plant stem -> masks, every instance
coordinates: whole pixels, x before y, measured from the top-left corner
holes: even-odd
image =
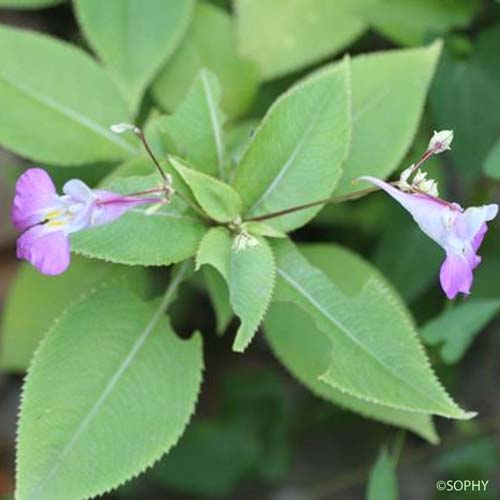
[[[166,186],[170,184],[169,179],[154,154],[150,146],[142,129],[138,127],[134,129],[135,134],[138,136],[146,150],[146,151],[152,160],[156,167]]]
[[[324,199],[288,208],[283,210],[245,219],[245,222],[254,221],[262,221],[286,215],[298,211],[319,205],[338,203],[356,199],[366,194],[378,191],[379,187],[374,187],[335,197],[331,197]]]
[[[146,150],[146,151],[152,160],[164,182],[166,188],[164,189],[170,188],[171,180],[169,176],[165,172],[161,166],[160,163],[155,156],[150,146],[142,129],[138,127],[134,128],[134,132],[141,141]],[[176,190],[175,189],[174,194],[176,194],[205,221],[209,220],[203,211],[187,197],[182,193]],[[146,194],[147,192],[142,193]]]

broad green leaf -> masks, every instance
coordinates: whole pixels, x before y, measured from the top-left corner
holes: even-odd
[[[360,187],[352,185],[352,181],[363,175],[372,175],[383,179],[395,170],[404,157],[416,133],[424,105],[427,92],[440,52],[441,44],[437,42],[427,47],[401,50],[394,50],[359,56],[352,59],[352,132],[351,147],[344,168],[344,173],[335,194],[357,191]]]
[[[382,449],[370,473],[367,487],[366,500],[398,500],[398,495],[397,480],[395,472],[395,465],[394,460],[385,449]]]
[[[0,0],[0,8],[28,9],[36,9],[52,7],[57,5],[63,3],[64,0]]]
[[[497,55],[500,50],[500,25],[481,32],[471,55],[466,59],[462,54],[456,57],[447,49],[437,71],[430,95],[431,109],[436,127],[445,128],[445,124],[454,130],[454,142],[450,153],[454,162],[469,180],[477,177],[489,152],[498,140],[500,132],[500,103],[498,91],[500,84],[500,68]]]
[[[37,346],[48,329],[70,304],[99,283],[111,280],[124,275],[130,284],[141,289],[146,289],[147,277],[143,268],[129,268],[86,259],[76,256],[72,260],[69,270],[65,273],[56,277],[43,276],[30,265],[22,264],[15,279],[11,285],[3,317],[0,356],[0,365],[3,370],[25,371]]]
[[[33,160],[63,166],[126,158],[136,153],[137,147],[122,136],[112,133],[109,129],[110,124],[130,120],[126,104],[104,70],[81,50],[68,44],[37,33],[1,26],[0,31],[0,56],[2,63],[0,70],[0,105],[3,117],[0,124],[0,145]]]
[[[241,212],[242,204],[238,193],[230,186],[219,180],[204,173],[185,166],[181,161],[173,157],[169,157],[169,162],[175,169],[190,188],[195,198],[203,209],[210,217],[219,222],[232,222]]]
[[[152,90],[155,100],[167,111],[174,111],[185,96],[188,89],[201,69],[206,68],[215,74],[219,80],[222,88],[222,108],[231,118],[243,113],[250,104],[256,91],[257,81],[257,76],[254,64],[242,59],[236,51],[236,38],[232,18],[225,11],[207,3],[199,2],[196,8],[194,19],[182,42],[172,57],[162,70],[154,82]]]
[[[485,174],[495,180],[500,180],[500,141],[499,139],[488,154],[484,163],[483,169]]]
[[[194,254],[206,229],[204,224],[188,207],[182,199],[174,195],[172,202],[149,215],[145,212],[149,206],[135,208],[113,223],[81,231],[72,235],[72,247],[74,252],[86,256],[123,264],[153,266],[168,265],[186,259]],[[158,174],[148,176],[120,178],[112,181],[106,188],[122,194],[144,191],[158,186]]]
[[[477,12],[481,2],[477,0],[446,0],[442,1],[428,0],[378,0],[363,10],[363,18],[375,29],[399,45],[419,45],[427,42],[431,38],[444,34],[454,28],[464,28],[468,26],[473,17]]]
[[[209,266],[203,266],[203,275],[209,297],[215,312],[216,320],[216,330],[218,335],[222,335],[228,327],[233,315],[229,297],[229,293],[227,285],[224,279],[217,270]]]
[[[202,69],[199,73],[194,83],[190,89],[185,99],[173,114],[161,117],[157,126],[171,143],[171,152],[186,159],[199,170],[205,173],[221,179],[225,179],[225,151],[223,135],[223,128],[225,117],[219,107],[221,95],[221,89],[217,79],[212,73]]]
[[[235,2],[239,46],[241,53],[257,63],[262,77],[267,80],[286,74],[319,61],[339,51],[357,38],[368,27],[363,20],[353,12],[353,0],[317,0],[313,2],[305,0],[238,0]]]
[[[430,416],[396,409],[357,398],[336,388],[320,379],[321,375],[325,373],[331,362],[331,342],[326,334],[318,329],[311,317],[294,304],[276,302],[271,305],[264,322],[264,331],[274,353],[289,371],[315,394],[333,403],[370,418],[411,430],[431,442],[436,443],[438,439]],[[371,278],[381,279],[380,274],[373,268],[354,254],[338,246],[320,246],[312,245],[301,248],[315,265],[329,274],[335,284],[341,287],[343,292],[350,295],[358,294],[367,280]]]
[[[145,303],[119,283],[98,289],[68,309],[48,334],[37,351],[24,386],[19,425],[17,457],[17,500],[74,500],[93,497],[116,487],[153,464],[177,442],[193,413],[202,378],[202,352],[201,337],[197,334],[187,341],[178,339],[163,315],[168,296],[160,303]]]
[[[297,306],[290,303],[273,303],[269,309],[264,321],[264,331],[274,353],[284,366],[302,383],[316,395],[328,401],[369,418],[410,430],[433,443],[439,442],[430,416],[396,409],[360,399],[342,391],[328,384],[320,379],[321,375],[325,373],[331,361],[331,343],[327,336],[316,327],[312,318]]]
[[[235,313],[239,318],[241,322],[233,344],[233,350],[243,352],[252,339],[265,313],[270,301],[273,290],[275,277],[275,266],[273,254],[265,240],[259,239],[257,245],[237,251],[232,248],[233,241],[228,231],[221,227],[210,229],[201,242],[196,258],[196,266],[198,270],[204,263],[214,267],[224,278],[229,288],[230,302]]]
[[[271,108],[260,125],[246,151],[236,172],[234,184],[243,199],[244,213],[248,216],[256,216],[281,210],[298,205],[328,197],[340,178],[342,164],[347,154],[350,135],[350,93],[349,60],[345,58],[342,63],[322,69],[298,84],[279,98]],[[320,206],[270,220],[269,226],[288,232],[303,225],[320,210]]]
[[[327,336],[331,343],[330,363],[327,369],[320,377],[322,381],[352,396],[396,409],[460,419],[468,419],[475,415],[459,408],[448,395],[435,376],[417,336],[413,322],[400,299],[378,274],[364,274],[361,268],[335,265],[335,256],[325,247],[316,252],[315,267],[298,251],[290,241],[274,239],[273,244],[277,261],[277,284],[274,296],[274,301],[295,303],[311,316],[317,328]],[[359,279],[356,293],[349,293],[350,281]]]
[[[421,336],[424,342],[429,345],[438,345],[442,344],[440,351],[441,357],[445,363],[456,363],[461,359],[476,337],[486,326],[500,310],[500,300],[490,299],[473,299],[454,307],[446,311],[441,315],[435,318],[424,325],[421,332]]]
[[[236,167],[240,162],[246,148],[257,128],[258,128],[259,120],[255,119],[250,119],[233,124],[229,124],[226,128],[225,140],[227,152],[229,157],[230,173],[229,178],[232,178]]]
[[[74,0],[77,18],[84,34],[92,47],[106,65],[129,103],[132,110],[136,111],[146,88],[153,78],[176,48],[188,26],[194,9],[194,0],[178,0],[174,1],[156,0],[143,1],[139,0]]]

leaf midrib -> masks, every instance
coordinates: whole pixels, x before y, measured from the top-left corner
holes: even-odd
[[[219,179],[223,179],[223,148],[220,124],[218,120],[216,107],[207,79],[205,70],[201,70],[201,76],[202,84],[208,108],[212,131],[215,141],[219,175]]]
[[[316,126],[326,104],[331,96],[327,93],[325,97],[320,100],[320,104],[316,110],[302,137],[284,164],[268,187],[258,200],[248,209],[248,214],[255,215],[255,210],[265,201],[281,182],[283,178],[294,163],[295,160],[302,150],[308,137]]]
[[[4,74],[0,73],[0,77],[4,82],[33,100],[62,115],[66,118],[68,118],[97,135],[108,140],[121,148],[125,151],[132,154],[137,153],[137,149],[132,146],[120,137],[94,121],[71,108],[56,102],[55,100],[20,82],[11,78]]]
[[[392,370],[390,366],[386,365],[382,360],[350,334],[349,329],[333,317],[317,302],[315,298],[310,295],[305,289],[281,268],[277,266],[277,271],[283,279],[284,279],[310,302],[324,317],[347,335],[347,337],[379,364],[384,370],[397,379],[412,390],[420,395],[425,399],[435,404],[440,408],[443,408],[442,404],[438,401],[417,389],[405,379],[401,377],[398,373]]]

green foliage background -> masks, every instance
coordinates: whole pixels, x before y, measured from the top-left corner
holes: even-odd
[[[491,223],[470,300],[445,301],[437,280],[442,255],[393,201],[378,193],[344,203],[325,205],[242,226],[259,244],[236,253],[234,220],[253,218],[331,196],[354,194],[365,187],[352,181],[364,173],[388,179],[422,155],[433,129],[455,129],[452,152],[431,159],[429,169],[443,196],[466,206],[500,201],[500,5],[481,0],[0,0],[0,280],[0,498],[74,500],[96,497],[139,500],[157,498],[411,500],[450,498],[435,488],[436,480],[489,479],[486,492],[463,492],[453,498],[498,499],[500,409],[497,383],[500,354],[497,316],[500,309],[500,234],[498,221]],[[50,279],[14,259],[15,237],[7,217],[16,177],[28,166],[46,167],[59,187],[72,177],[125,194],[157,186],[158,174],[135,136],[112,134],[110,124],[129,121],[142,127],[180,196],[150,216],[140,207],[110,225],[82,231],[72,237],[73,261],[67,274]]]

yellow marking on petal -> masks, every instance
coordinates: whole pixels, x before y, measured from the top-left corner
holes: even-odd
[[[51,219],[59,217],[63,212],[59,210],[54,210],[54,211],[47,213],[46,216],[47,219]]]
[[[54,220],[52,220],[47,223],[47,226],[52,227],[60,228],[66,226],[66,223],[62,221]]]

